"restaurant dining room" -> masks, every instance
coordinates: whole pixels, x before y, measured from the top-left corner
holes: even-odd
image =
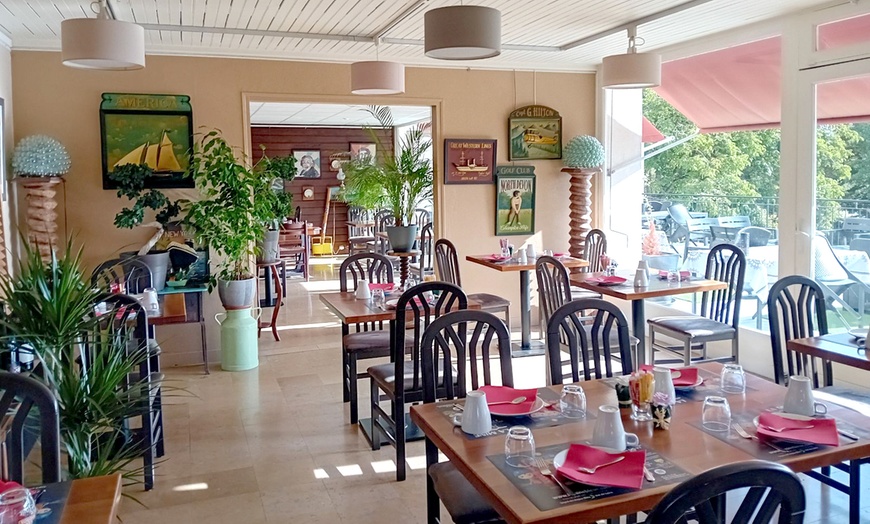
[[[0,523],[331,523],[870,524],[870,310],[870,101],[870,5],[848,0],[768,0],[555,1],[353,0],[0,0],[0,491]]]

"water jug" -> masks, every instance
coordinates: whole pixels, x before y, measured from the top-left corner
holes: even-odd
[[[252,316],[252,308],[232,310],[216,314],[215,318],[221,327],[221,368],[226,371],[240,371],[252,369],[258,367],[258,343],[257,336],[258,320],[260,312],[258,307],[257,317]],[[219,318],[223,315],[223,319]]]

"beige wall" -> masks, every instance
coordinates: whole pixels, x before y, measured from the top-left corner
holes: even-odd
[[[16,110],[15,139],[39,132],[57,137],[69,149],[73,164],[66,185],[66,230],[87,246],[86,264],[93,265],[121,250],[140,245],[149,234],[144,231],[117,230],[111,223],[122,203],[112,191],[101,190],[99,108],[101,92],[190,94],[194,113],[194,126],[219,127],[230,142],[241,147],[246,141],[243,96],[315,101],[337,101],[362,104],[372,103],[372,99],[349,95],[349,66],[341,64],[148,56],[145,70],[129,72],[78,71],[61,65],[59,53],[17,51],[12,53],[13,90]],[[514,108],[534,103],[550,106],[562,113],[564,137],[595,132],[595,75],[411,68],[406,73],[407,92],[405,96],[375,99],[378,103],[427,102],[441,109],[435,121],[435,140],[438,166],[442,155],[443,138],[497,138],[499,162],[507,163],[507,116]],[[454,241],[461,254],[496,252],[498,243],[494,235],[494,188],[488,185],[442,186],[439,172],[437,203],[439,234]],[[568,238],[568,178],[560,173],[561,161],[535,161],[538,191],[535,241],[539,247],[566,251]],[[514,302],[513,317],[519,319],[519,277],[515,274],[503,274],[462,263],[463,285],[470,292],[486,291],[502,294]],[[212,350],[220,348],[216,325],[209,322],[209,343]],[[196,361],[196,348],[182,358],[167,355],[167,362]],[[527,237],[513,237],[514,244],[521,245]],[[196,328],[187,326],[193,337]],[[218,309],[212,302],[207,310]]]

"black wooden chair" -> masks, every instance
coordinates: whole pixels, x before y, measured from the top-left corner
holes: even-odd
[[[599,229],[592,229],[586,235],[584,247],[584,259],[590,264],[581,270],[584,272],[599,272],[607,268],[602,267],[601,260],[601,255],[607,253],[607,241],[605,233]]]
[[[437,277],[442,281],[448,282],[460,287],[462,286],[460,273],[458,256],[456,248],[452,242],[446,239],[438,239],[435,243],[434,253]],[[492,312],[499,312],[503,313],[506,326],[510,332],[510,301],[500,296],[487,293],[474,293],[468,295],[469,300],[479,303],[482,310]]]
[[[412,287],[399,298],[396,305],[396,316],[392,326],[392,341],[404,341],[409,333],[411,339],[404,344],[393,342],[390,355],[392,362],[368,368],[371,388],[372,440],[374,450],[380,449],[381,434],[396,448],[396,481],[403,481],[406,475],[405,450],[405,404],[423,401],[421,343],[424,330],[437,318],[451,311],[467,308],[468,300],[465,294],[458,286],[445,282],[426,282]],[[379,405],[382,391],[393,405],[389,412]],[[429,296],[438,292],[438,297],[429,302]],[[411,360],[404,360],[409,348]]]
[[[706,344],[710,342],[728,340],[732,342],[732,351],[730,356],[720,360],[730,360],[739,363],[739,345],[738,326],[740,318],[740,306],[746,268],[746,259],[743,251],[734,245],[724,243],[712,247],[708,255],[705,273],[705,278],[724,282],[728,285],[723,289],[703,292],[702,297],[701,314],[659,317],[647,320],[650,330],[650,345],[654,362],[662,362],[667,360],[656,360],[654,352],[658,349],[680,354],[682,363],[687,366],[691,364],[693,348],[699,348],[701,355],[696,361],[707,360]],[[658,343],[655,335],[662,335],[682,342],[682,348],[675,348]]]
[[[659,502],[646,519],[646,524],[684,524],[690,520],[702,524],[724,524],[728,522],[725,517],[724,504],[726,493],[749,488],[745,495],[741,492],[741,501],[730,523],[735,524],[765,523],[774,522],[781,524],[800,524],[804,521],[805,503],[804,489],[798,476],[783,465],[764,461],[749,461],[713,468],[678,485]]]
[[[354,425],[358,420],[358,380],[369,377],[367,373],[358,373],[357,362],[362,359],[382,358],[390,356],[390,333],[381,322],[369,322],[352,325],[342,323],[342,377],[344,402],[350,402],[350,420]],[[390,261],[386,256],[376,253],[357,253],[346,258],[342,263],[339,270],[340,291],[344,292],[355,291],[360,280],[364,279],[372,283],[393,283],[393,269]]]
[[[430,222],[420,227],[419,240],[417,249],[421,252],[409,266],[410,269],[418,275],[419,281],[423,281],[425,276],[434,274],[434,258],[433,254],[434,244],[433,223]]]
[[[350,255],[365,252],[369,249],[369,243],[374,242],[373,221],[372,225],[367,227],[359,224],[371,222],[373,218],[368,210],[355,206],[348,206],[348,251]],[[355,222],[357,225],[350,224]]]
[[[4,414],[0,428],[0,441],[6,449],[6,470],[9,474],[7,479],[23,484],[23,466],[30,450],[38,438],[40,444],[42,479],[42,483],[52,483],[61,481],[59,412],[55,397],[51,390],[38,380],[16,373],[0,372],[0,413]],[[32,420],[38,415],[38,435]]]
[[[107,292],[120,292],[128,294],[140,294],[147,288],[152,287],[153,277],[151,270],[145,263],[138,259],[129,257],[124,259],[118,258],[107,260],[96,267],[91,275],[91,284]]]
[[[616,305],[601,299],[588,298],[570,301],[557,309],[551,316],[547,325],[547,342],[551,384],[558,384],[610,377],[614,376],[614,364],[617,360],[620,366],[619,374],[629,374],[633,371],[632,343],[626,318]],[[564,345],[568,350],[570,369],[570,374],[563,373],[562,353]]]
[[[423,382],[423,402],[428,403],[441,399],[464,399],[468,391],[496,383],[513,388],[510,335],[502,320],[490,313],[474,310],[449,312],[433,321],[424,333],[422,342]],[[455,524],[473,524],[503,522],[498,514],[457,469],[449,462],[438,462],[437,447],[427,438],[426,443],[427,471],[427,503],[428,523],[433,524],[439,522],[441,501]],[[496,380],[493,372],[497,358],[501,380]]]

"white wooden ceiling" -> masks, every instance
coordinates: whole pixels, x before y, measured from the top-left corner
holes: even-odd
[[[571,43],[686,3],[690,0],[472,0],[468,2],[501,10],[503,53],[496,58],[459,64],[429,59],[423,55],[423,17],[426,10],[460,3],[456,0],[108,0],[117,19],[139,23],[146,28],[146,52],[150,54],[247,57],[347,62],[375,58],[378,38],[380,58],[402,62],[409,65],[466,66],[507,69],[585,71],[597,65],[605,55],[625,52],[627,38],[624,31],[569,49]],[[822,5],[830,4],[832,0],[693,0],[701,5],[639,26],[638,33],[646,42],[641,51],[659,48]],[[0,30],[11,38],[13,49],[59,50],[61,21],[68,18],[93,17],[89,0],[0,0]]]

